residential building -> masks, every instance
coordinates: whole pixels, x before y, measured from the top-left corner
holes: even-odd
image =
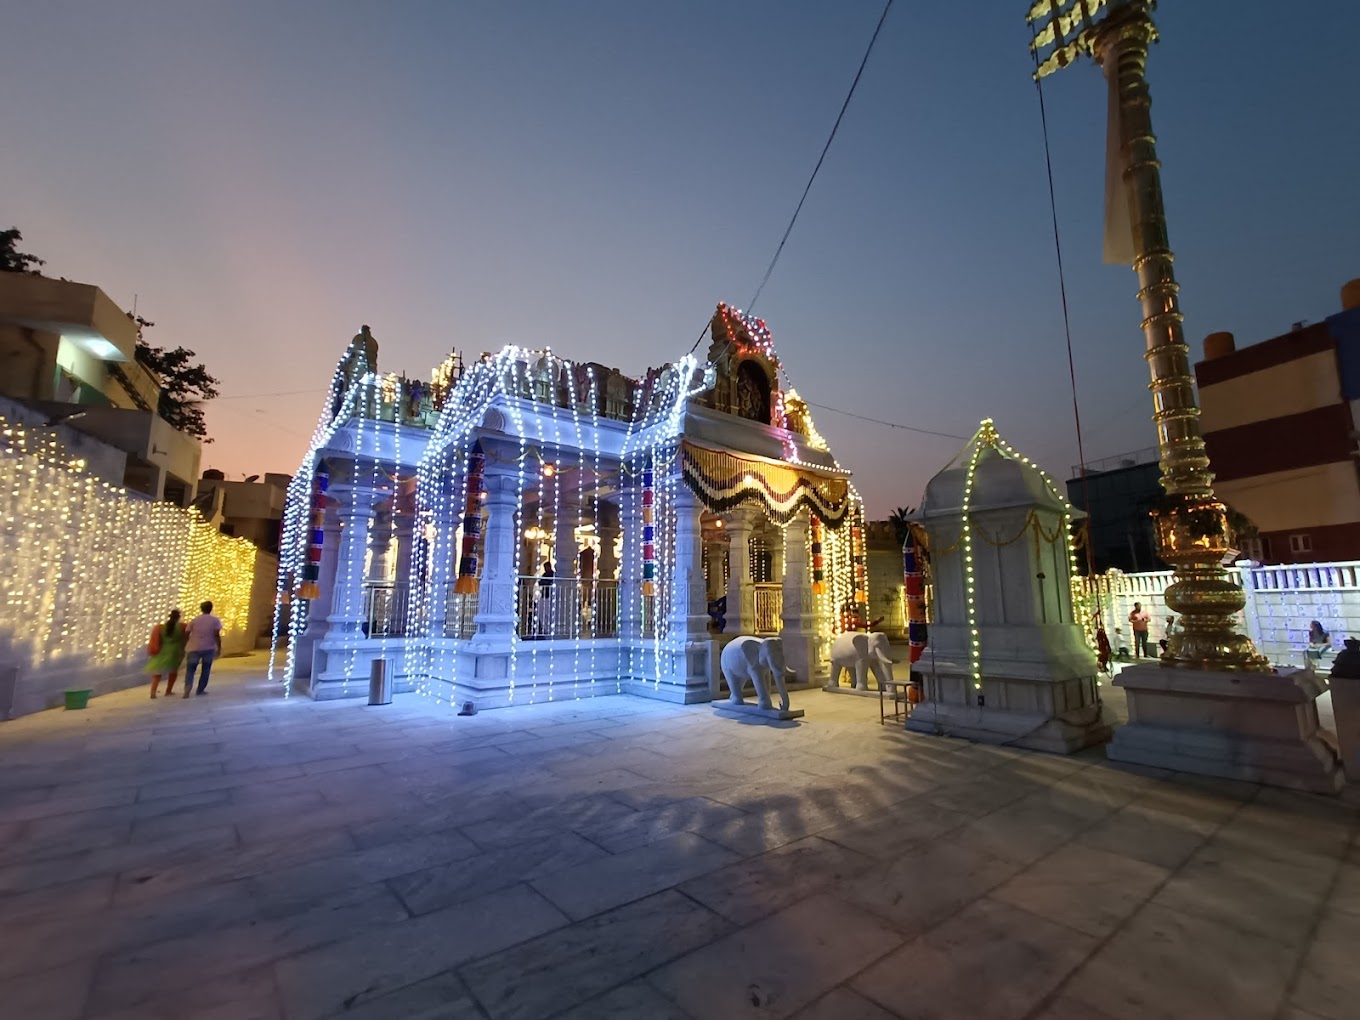
[[[122,451],[126,457],[120,482],[130,490],[185,506],[192,501],[201,452],[200,441],[175,429],[157,413],[161,382],[135,360],[137,328],[129,316],[96,286],[22,273],[0,272],[0,394],[38,411],[49,425],[63,424]]]
[[[269,473],[239,481],[228,480],[220,470],[205,470],[198,484],[198,496],[196,503],[208,519],[219,520],[219,530],[224,534],[248,539],[262,551],[277,555],[287,490],[292,478],[287,474]]]
[[[1086,464],[1084,480],[1081,465],[1072,466],[1073,477],[1066,482],[1069,503],[1088,514],[1089,532],[1097,573],[1116,568],[1127,573],[1160,569],[1162,565],[1156,555],[1155,537],[1150,513],[1162,495],[1157,447],[1153,447]],[[1078,560],[1084,573],[1088,566],[1087,556],[1081,555]]]
[[[1342,288],[1342,311],[1314,324],[1299,323],[1288,333],[1238,349],[1231,333],[1213,333],[1205,339],[1205,359],[1196,365],[1204,434],[1220,498],[1250,519],[1260,531],[1257,541],[1244,544],[1244,553],[1265,563],[1360,560],[1360,477],[1356,457],[1356,432],[1360,398],[1360,279]]]

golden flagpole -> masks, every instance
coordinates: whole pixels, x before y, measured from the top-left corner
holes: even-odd
[[[1163,665],[1207,670],[1268,671],[1269,663],[1236,627],[1236,613],[1245,606],[1245,592],[1229,579],[1222,561],[1233,543],[1225,505],[1214,495],[1213,478],[1201,430],[1188,347],[1185,343],[1162,194],[1146,69],[1149,45],[1158,38],[1151,14],[1154,0],[1039,0],[1030,7],[1029,22],[1049,22],[1037,31],[1033,49],[1055,48],[1034,75],[1039,79],[1088,52],[1109,77],[1122,181],[1132,235],[1132,266],[1138,275],[1146,360],[1149,367],[1166,505],[1155,514],[1160,557],[1173,567],[1175,579],[1165,592],[1166,605],[1181,616],[1181,631],[1169,637]]]

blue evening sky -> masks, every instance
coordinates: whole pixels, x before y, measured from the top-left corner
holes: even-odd
[[[686,353],[717,301],[749,302],[833,121],[882,6],[875,0],[829,2],[427,2],[39,3],[0,2],[0,226],[18,225],[50,273],[94,283],[159,323],[149,339],[197,349],[232,398],[211,405],[205,464],[239,475],[297,466],[335,360],[363,322],[380,339],[382,368],[424,375],[452,347],[474,355],[512,341],[636,372]],[[1012,442],[1064,477],[1076,454],[1039,121],[1021,0],[936,3],[897,2],[799,224],[759,305],[794,383],[809,401],[961,436],[989,415]],[[1228,328],[1245,344],[1339,311],[1339,285],[1360,273],[1354,40],[1360,36],[1360,3],[1321,0],[1301,19],[1273,0],[1163,0],[1149,72],[1188,336],[1197,359],[1204,333]],[[1101,264],[1105,91],[1099,71],[1085,62],[1046,82],[1088,460],[1155,443],[1132,271]],[[962,444],[813,411],[876,516],[917,501],[924,483]]]

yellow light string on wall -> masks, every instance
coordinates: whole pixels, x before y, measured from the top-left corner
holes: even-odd
[[[34,668],[71,656],[96,665],[130,660],[144,646],[151,627],[177,606],[190,613],[199,600],[213,599],[228,631],[246,627],[256,551],[249,541],[221,536],[198,512],[140,498],[83,472],[84,461],[69,457],[53,435],[0,417],[0,600],[4,630]]]

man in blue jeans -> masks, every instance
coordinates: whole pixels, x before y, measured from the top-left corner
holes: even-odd
[[[186,679],[183,697],[188,698],[194,687],[194,676],[201,664],[201,674],[197,690],[197,695],[205,695],[212,664],[215,657],[221,654],[222,644],[221,640],[222,620],[212,613],[213,605],[212,601],[205,601],[200,606],[201,614],[190,621],[186,627],[187,634],[186,649]]]

